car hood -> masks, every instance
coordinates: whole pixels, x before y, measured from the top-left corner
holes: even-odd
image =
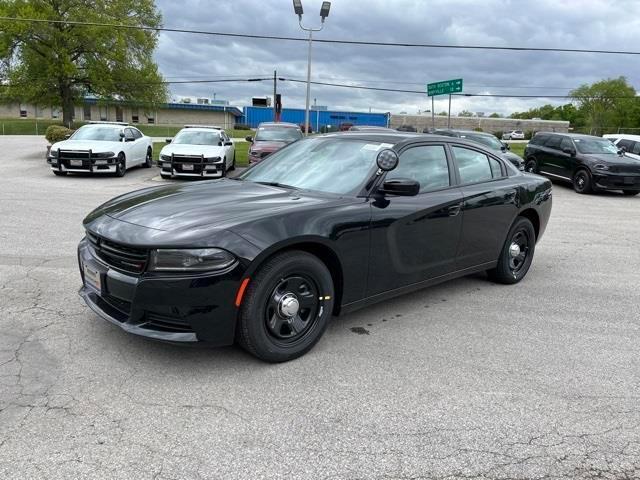
[[[502,152],[502,156],[513,163],[515,163],[519,164],[524,163],[524,160],[518,155],[512,152],[508,151],[504,152]]]
[[[240,180],[223,179],[203,182],[178,184],[165,187],[153,187],[129,193],[113,199],[94,210],[84,220],[85,227],[99,234],[108,234],[100,231],[100,225],[106,217],[161,232],[174,232],[170,235],[184,238],[201,236],[212,230],[229,229],[236,225],[280,214],[286,214],[289,210],[315,206],[322,207],[347,203],[353,199],[322,193],[301,191],[269,186]]]
[[[277,141],[254,141],[250,149],[253,151],[265,151],[274,152],[293,142]]]
[[[51,150],[90,150],[95,153],[110,152],[117,152],[117,150],[122,148],[123,143],[121,142],[100,141],[92,140],[66,140],[52,144]]]
[[[627,155],[610,155],[588,154],[583,155],[595,162],[600,162],[605,163],[608,165],[635,166],[640,167],[640,160],[635,159]]]
[[[224,156],[224,147],[213,145],[200,145],[178,144],[168,144],[162,148],[160,154],[169,156],[173,154],[178,155],[193,155],[198,156],[203,155],[206,157]]]

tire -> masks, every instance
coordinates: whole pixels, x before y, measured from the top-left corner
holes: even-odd
[[[236,161],[235,150],[234,152],[231,166],[226,170],[228,171],[234,171],[236,167]]]
[[[640,191],[628,190],[623,190],[623,194],[626,196],[635,196],[639,194],[640,194]]]
[[[228,170],[226,164],[226,158],[225,156],[222,163],[222,167],[221,178],[223,178],[227,176],[227,172]]]
[[[588,194],[593,192],[592,181],[591,176],[588,171],[584,169],[580,169],[574,174],[572,183],[575,191],[580,194]]]
[[[508,234],[505,242],[501,250],[496,268],[488,271],[489,278],[495,282],[503,284],[515,284],[522,280],[527,273],[533,260],[536,240],[535,235],[535,230],[531,222],[527,218],[521,217],[517,217]],[[514,244],[518,246],[517,249],[513,247]]]
[[[236,335],[239,345],[257,358],[267,362],[284,362],[300,357],[311,349],[319,340],[327,327],[333,309],[334,295],[334,287],[331,275],[325,264],[316,257],[308,253],[300,251],[289,251],[274,256],[261,266],[250,282],[240,308],[239,319]],[[290,302],[292,298],[297,302],[292,307]]]
[[[537,161],[533,158],[531,158],[526,161],[525,166],[525,171],[531,173],[538,173],[538,168]]]
[[[116,169],[115,176],[118,177],[123,177],[126,173],[126,159],[124,154],[120,153],[118,156],[118,162],[116,165]]]
[[[143,165],[144,168],[149,168],[153,166],[152,149],[150,148],[148,148],[146,158],[145,157],[145,162]]]
[[[59,176],[66,176],[68,172],[64,171],[55,171],[55,170],[53,171],[54,175]]]

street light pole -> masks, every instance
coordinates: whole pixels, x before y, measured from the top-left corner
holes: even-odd
[[[321,24],[319,28],[315,28],[305,27],[302,23],[303,10],[301,0],[293,0],[294,10],[299,19],[299,25],[302,30],[309,32],[308,62],[307,71],[307,84],[306,91],[305,114],[305,136],[309,135],[310,119],[310,92],[311,72],[312,50],[313,32],[318,32],[323,29],[325,20],[329,14],[331,3],[327,1],[323,2],[320,13],[321,19]]]

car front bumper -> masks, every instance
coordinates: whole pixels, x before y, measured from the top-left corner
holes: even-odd
[[[173,177],[196,178],[221,178],[225,176],[225,171],[223,163],[216,164],[210,163],[198,165],[200,164],[193,165],[193,170],[184,170],[184,166],[172,166],[171,162],[162,161],[158,164],[161,170],[161,176],[175,178]]]
[[[95,173],[99,174],[104,173],[115,173],[116,169],[117,157],[112,158],[88,159],[81,160],[81,165],[71,165],[71,161],[68,159],[59,159],[55,157],[48,156],[47,161],[52,171],[56,171],[70,173]]]
[[[595,185],[598,189],[605,190],[617,190],[640,191],[640,174],[633,175],[631,174],[604,173],[594,172],[593,177]]]
[[[83,238],[78,247],[78,256],[82,285],[79,294],[93,311],[100,317],[130,333],[153,339],[176,343],[191,344],[203,342],[213,346],[231,345],[234,340],[237,311],[235,300],[241,278],[241,269],[238,265],[220,274],[176,275],[162,275],[146,273],[139,274],[125,273],[108,266],[97,257],[88,241]],[[85,277],[85,266],[99,275],[101,285],[97,289]]]

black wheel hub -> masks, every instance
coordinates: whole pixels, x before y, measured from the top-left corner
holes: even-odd
[[[267,300],[267,307],[265,313],[265,319],[267,330],[270,336],[280,341],[291,342],[297,340],[306,334],[315,323],[319,310],[319,294],[315,282],[305,276],[299,275],[292,275],[280,280]]]
[[[527,259],[530,242],[528,234],[525,230],[519,230],[513,235],[509,248],[509,268],[512,274],[515,276],[521,271]]]
[[[584,173],[578,173],[576,176],[575,181],[576,185],[579,190],[583,190],[585,188],[586,182],[586,178]]]

